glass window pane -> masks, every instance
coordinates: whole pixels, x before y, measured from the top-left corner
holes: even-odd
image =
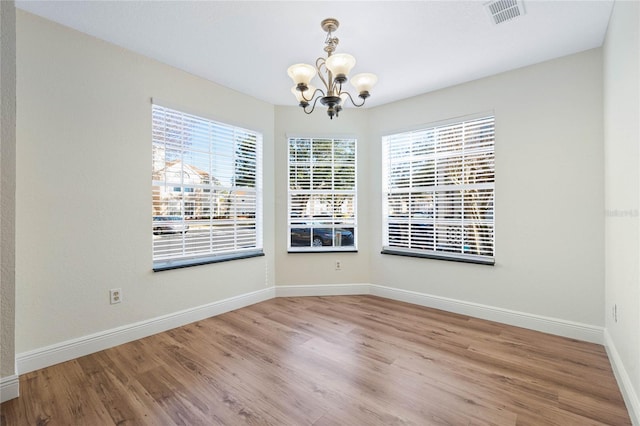
[[[288,173],[289,185],[288,207],[289,215],[289,248],[319,251],[340,248],[355,248],[357,226],[356,221],[356,141],[352,139],[300,138],[289,138],[289,168]]]
[[[247,249],[261,249],[261,223],[256,220],[261,216],[260,194],[257,190],[260,186],[261,136],[257,133],[213,121],[153,104],[152,109],[152,184],[153,252],[154,266],[177,260],[195,260],[213,255],[239,253]]]
[[[383,137],[383,176],[385,187],[383,211],[385,223],[384,246],[416,251],[449,253],[458,256],[474,256],[494,258],[494,190],[495,174],[494,137],[494,116],[478,118]]]

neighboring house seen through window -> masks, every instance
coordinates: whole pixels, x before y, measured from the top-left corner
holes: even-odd
[[[384,230],[383,253],[438,258],[489,264],[494,264],[494,147],[495,129],[493,116],[484,116],[430,127],[419,130],[390,135],[383,137],[383,210]]]
[[[356,140],[345,138],[292,138],[288,138],[288,233],[288,248],[290,252],[303,251],[355,251],[357,238],[356,203]]]
[[[257,255],[262,255],[262,158],[262,138],[259,133],[219,123],[154,104],[152,108],[152,151],[153,159],[152,182],[153,270],[159,270]]]

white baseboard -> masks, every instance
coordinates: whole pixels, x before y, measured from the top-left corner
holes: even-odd
[[[499,322],[576,339],[603,344],[603,329],[598,327],[468,302],[383,286],[363,283],[332,285],[299,285],[271,287],[163,316],[92,334],[16,355],[18,375],[73,359],[213,316],[276,297],[317,296],[369,294]]]
[[[461,314],[561,336],[594,343],[603,344],[603,328],[595,326],[495,307],[411,291],[371,284],[346,284],[342,285],[308,285],[276,286],[275,290],[278,297],[359,294],[368,294]]]
[[[19,379],[18,375],[11,375],[0,379],[0,403],[19,397]]]
[[[275,291],[276,297],[288,297],[311,296],[323,296],[346,295],[355,295],[370,294],[370,284],[334,284],[330,285],[302,285],[276,286]]]
[[[603,344],[603,328],[590,325],[554,318],[475,303],[410,291],[376,285],[372,285],[370,294],[391,299],[410,303],[483,319],[543,332],[556,335],[594,343]]]
[[[194,322],[270,299],[275,297],[274,287],[268,288],[218,301],[162,316],[85,336],[23,353],[17,354],[16,358],[18,375],[70,360],[106,349]]]
[[[604,332],[605,347],[611,363],[613,371],[619,386],[633,425],[640,426],[640,400],[639,396],[634,389],[633,385],[610,335],[606,329]]]

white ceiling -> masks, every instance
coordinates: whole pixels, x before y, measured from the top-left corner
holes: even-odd
[[[78,30],[276,105],[296,105],[290,89],[294,85],[285,72],[290,64],[301,62],[313,64],[322,55],[326,33],[320,27],[320,21],[330,16],[339,19],[341,26],[335,34],[340,40],[337,52],[351,53],[358,60],[354,72],[372,72],[378,75],[379,81],[367,103],[374,106],[585,50],[602,45],[614,0],[567,1],[547,0],[525,0],[526,15],[499,25],[493,24],[480,1],[180,1],[28,1],[16,1],[17,7]]]

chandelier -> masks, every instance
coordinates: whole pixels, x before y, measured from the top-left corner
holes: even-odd
[[[377,76],[370,73],[363,73],[355,75],[349,79],[348,74],[355,65],[356,61],[353,56],[345,53],[334,53],[339,41],[338,37],[333,37],[333,33],[339,26],[338,19],[328,18],[321,21],[321,27],[327,34],[324,50],[327,54],[327,58],[319,57],[316,61],[315,67],[307,64],[296,64],[288,67],[288,74],[293,80],[295,85],[291,90],[306,114],[312,114],[319,99],[321,104],[327,107],[327,112],[330,118],[337,117],[347,99],[356,107],[364,106],[365,101],[370,95],[369,91],[377,83]],[[343,85],[348,79],[357,92],[358,96],[362,101],[357,103],[349,92],[343,89]],[[324,86],[324,90],[314,87],[310,82],[317,74]]]

